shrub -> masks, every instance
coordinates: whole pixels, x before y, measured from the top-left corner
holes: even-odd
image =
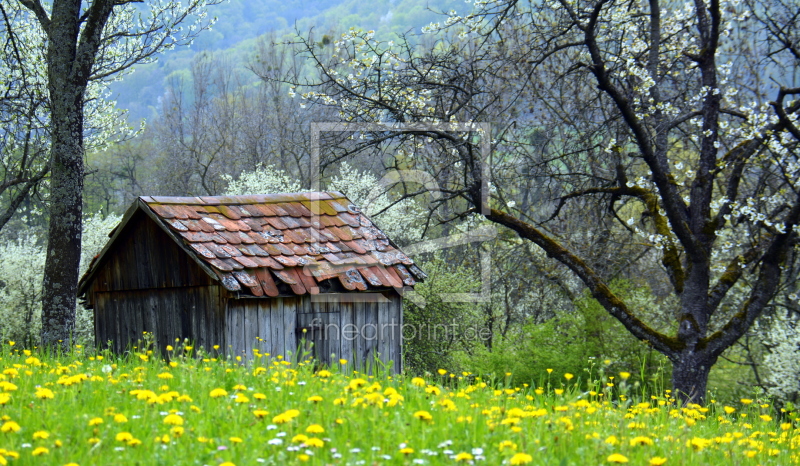
[[[0,337],[5,341],[11,340],[23,343],[27,346],[34,346],[38,342],[41,329],[41,298],[43,273],[46,254],[46,247],[35,232],[20,234],[17,239],[0,245],[0,320]],[[107,216],[97,213],[85,218],[83,229],[80,274],[84,273],[93,256],[98,254],[108,239],[108,234],[122,217],[113,214]],[[78,343],[89,345],[93,344],[93,313],[79,304],[76,311],[75,339]]]

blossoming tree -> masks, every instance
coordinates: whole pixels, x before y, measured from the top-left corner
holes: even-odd
[[[69,345],[75,317],[75,302],[81,246],[82,197],[84,172],[85,104],[90,83],[110,80],[135,64],[153,60],[157,52],[188,43],[207,25],[205,6],[219,2],[215,0],[192,0],[186,4],[161,0],[149,2],[149,8],[136,8],[132,1],[106,0],[55,0],[47,5],[38,0],[17,0],[14,5],[28,10],[22,21],[37,24],[30,39],[43,45],[49,119],[50,222],[43,288],[43,315],[42,340],[45,345]],[[38,61],[27,61],[17,54],[19,68],[34,74],[32,70],[43,65]],[[6,30],[19,44],[23,27],[11,27]],[[185,22],[190,24],[185,31],[180,25]]]
[[[786,289],[784,267],[799,255],[796,227],[800,219],[800,178],[798,110],[798,30],[794,18],[800,8],[795,0],[775,2],[717,0],[625,2],[614,0],[475,1],[475,11],[463,17],[451,11],[445,23],[428,26],[419,46],[377,42],[369,32],[350,31],[336,42],[333,58],[323,59],[308,40],[299,40],[302,53],[317,64],[319,79],[293,81],[302,101],[337,107],[343,121],[390,123],[363,134],[374,147],[393,140],[415,151],[414,166],[436,172],[456,213],[475,212],[533,242],[579,277],[595,299],[632,334],[668,357],[673,365],[672,384],[683,401],[703,402],[710,368],[751,326],[777,294]],[[613,239],[623,264],[649,257],[657,259],[674,307],[671,328],[657,330],[608,287],[611,276],[601,263],[587,261],[580,245],[601,233]],[[561,227],[564,217],[577,215],[589,220],[593,226],[577,233]],[[490,132],[476,124],[474,132],[446,123],[494,122]],[[490,158],[481,156],[481,144],[490,144]]]

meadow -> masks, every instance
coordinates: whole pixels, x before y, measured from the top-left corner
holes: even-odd
[[[19,349],[7,341],[0,352],[0,464],[102,465],[107,464],[144,464],[229,466],[259,464],[430,464],[591,465],[612,464],[651,465],[674,464],[785,465],[799,462],[800,435],[792,413],[783,413],[758,399],[745,399],[731,407],[712,400],[705,406],[680,406],[668,391],[658,394],[633,393],[633,378],[630,373],[606,374],[597,369],[578,376],[551,372],[542,375],[540,383],[515,385],[512,373],[486,379],[467,373],[452,374],[445,367],[428,379],[408,376],[368,375],[354,371],[350,362],[342,360],[334,367],[319,369],[309,359],[294,363],[262,353],[246,365],[238,358],[217,358],[184,344],[172,348],[166,360],[147,350],[133,350],[123,357],[76,347],[70,354],[55,356]]]

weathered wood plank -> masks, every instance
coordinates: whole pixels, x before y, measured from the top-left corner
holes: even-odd
[[[271,308],[271,322],[272,342],[271,340],[272,349],[271,354],[276,357],[285,355],[284,334],[283,328],[284,316],[284,298],[277,298],[273,300],[273,304]]]
[[[393,358],[395,362],[395,372],[399,374],[403,369],[403,335],[402,331],[403,327],[403,318],[402,297],[392,294],[391,299],[392,299],[394,312],[393,316],[397,319],[398,325],[394,330],[393,335],[392,347],[393,349]]]
[[[258,320],[257,325],[258,329],[257,336],[260,340],[258,345],[259,353],[266,354],[271,352],[271,325],[269,301],[267,300],[258,300]]]
[[[365,303],[359,302],[353,302],[351,304],[353,311],[356,328],[358,333],[356,338],[354,341],[354,355],[353,362],[356,370],[366,370],[365,361],[366,344],[364,332],[365,328],[366,320]]]
[[[244,315],[244,327],[245,349],[248,360],[252,359],[254,354],[253,349],[259,347],[257,346],[258,328],[258,300],[249,299],[247,300],[242,300]]]
[[[296,352],[298,344],[296,337],[296,330],[297,326],[296,322],[297,310],[300,304],[300,299],[296,297],[292,297],[290,298],[284,298],[283,321],[283,326],[282,330],[284,335],[284,357],[288,359],[292,358]]]
[[[386,369],[391,371],[389,364],[392,360],[391,349],[392,327],[391,316],[392,313],[390,308],[392,303],[391,302],[382,302],[370,303],[375,307],[377,315],[377,332],[378,338],[376,344],[376,350]]]
[[[378,312],[374,303],[363,303],[364,307],[365,319],[364,329],[362,333],[365,343],[364,355],[363,357],[367,364],[366,369],[368,373],[373,373],[372,369],[373,361],[376,356],[379,334],[378,321]]]
[[[340,315],[340,332],[341,334],[339,344],[340,345],[338,358],[352,361],[354,357],[353,348],[356,336],[355,332],[356,328],[352,307],[350,303],[342,303],[337,301],[334,305],[334,308],[337,309]]]
[[[326,346],[326,352],[321,359],[325,364],[329,365],[335,363],[341,356],[341,316],[339,312],[326,312],[327,319],[325,332]]]

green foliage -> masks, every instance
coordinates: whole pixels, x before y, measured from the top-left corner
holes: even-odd
[[[542,323],[528,322],[517,331],[503,339],[498,339],[491,351],[484,349],[471,358],[469,363],[476,372],[500,375],[505,372],[513,372],[516,383],[542,384],[541,376],[550,370],[557,374],[572,373],[586,381],[592,378],[585,368],[595,364],[608,373],[630,372],[637,383],[650,384],[663,382],[665,375],[662,369],[669,365],[665,357],[634,337],[594,299],[586,293],[575,301],[575,311],[557,311],[556,316]],[[647,287],[635,286],[629,281],[616,280],[611,289],[641,314],[646,321],[658,324],[657,316],[663,316],[662,306],[652,295]],[[658,325],[658,330],[665,330]]]
[[[415,299],[404,299],[404,362],[407,372],[417,374],[434,373],[441,368],[448,368],[454,371],[464,368],[459,356],[465,351],[471,351],[480,346],[480,320],[474,305],[467,303],[443,301],[443,294],[473,292],[474,277],[470,270],[453,264],[438,253],[433,259],[419,265],[429,275],[425,282],[415,285],[415,292],[425,300],[425,307],[420,307]]]

